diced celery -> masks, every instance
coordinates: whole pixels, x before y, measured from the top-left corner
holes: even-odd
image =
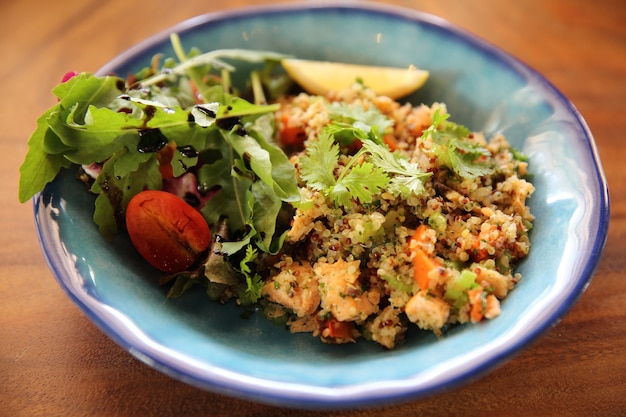
[[[444,215],[439,212],[435,212],[430,216],[428,218],[428,225],[438,233],[436,234],[441,234],[445,233],[446,228],[447,224],[447,221]]]
[[[463,270],[460,275],[457,281],[464,289],[468,289],[474,284],[477,277],[476,273],[473,272],[468,270]]]
[[[453,281],[448,284],[445,294],[445,298],[452,300],[456,300],[460,298],[469,289],[474,285],[477,275],[473,272],[468,269],[461,271],[460,275]]]
[[[386,274],[381,276],[392,288],[407,293],[407,294],[412,292],[413,286],[406,283],[400,280],[399,277]]]

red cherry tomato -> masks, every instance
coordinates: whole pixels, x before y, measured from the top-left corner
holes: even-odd
[[[199,255],[208,247],[211,237],[209,226],[199,212],[180,198],[170,193],[156,190],[146,190],[135,195],[128,204],[126,211],[126,224],[129,236],[133,244],[142,257],[153,266],[165,272],[174,273],[185,271],[193,265]]]

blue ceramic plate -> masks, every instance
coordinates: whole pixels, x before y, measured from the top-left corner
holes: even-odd
[[[200,16],[154,36],[111,61],[99,72],[125,74],[147,66],[156,52],[172,55],[168,38],[171,31],[179,32],[184,45],[207,50],[218,48],[270,49],[304,58],[403,66],[413,64],[432,73],[426,86],[408,99],[416,103],[445,102],[455,121],[490,134],[502,132],[530,157],[530,169],[537,190],[529,202],[536,217],[531,254],[518,268],[525,278],[502,304],[502,315],[492,321],[455,328],[440,340],[425,332],[411,332],[406,343],[389,352],[370,342],[337,346],[324,345],[307,334],[292,334],[255,313],[249,317],[233,304],[223,306],[208,301],[202,291],[174,300],[166,299],[153,270],[137,257],[126,236],[121,236],[112,244],[103,241],[92,221],[93,199],[70,170],[62,173],[35,198],[34,209],[41,247],[52,272],[65,291],[103,331],[141,361],[184,382],[227,395],[286,406],[331,408],[378,405],[427,395],[465,383],[497,367],[557,322],[572,306],[585,289],[597,265],[606,240],[609,215],[607,186],[590,131],[572,104],[544,78],[510,55],[438,18],[413,11],[361,3],[307,4],[249,9]]]

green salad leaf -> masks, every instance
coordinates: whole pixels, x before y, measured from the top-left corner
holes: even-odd
[[[28,152],[20,168],[19,197],[20,202],[26,202],[44,188],[46,184],[54,179],[62,167],[71,167],[72,161],[66,155],[76,153],[76,148],[71,144],[72,134],[69,139],[62,135],[66,132],[72,132],[72,128],[65,125],[83,124],[85,120],[89,106],[107,106],[121,93],[125,82],[116,77],[98,77],[88,74],[81,74],[58,86],[52,91],[59,101],[38,119],[36,129],[28,141]],[[96,139],[95,147],[100,147],[103,140]],[[90,149],[93,144],[89,143]]]
[[[219,50],[206,54],[184,53],[177,36],[173,35],[172,40],[180,62],[159,73],[153,68],[140,71],[149,78],[142,80],[127,80],[114,76],[99,77],[88,73],[80,74],[59,85],[53,91],[59,101],[39,118],[36,129],[29,141],[29,150],[20,169],[19,200],[25,202],[43,189],[47,183],[53,180],[62,168],[74,165],[97,166],[100,171],[91,183],[91,192],[95,195],[94,220],[104,238],[111,239],[124,225],[125,208],[132,197],[144,189],[161,189],[170,178],[163,176],[163,168],[169,166],[171,175],[178,177],[193,171],[198,180],[198,191],[213,195],[200,210],[211,227],[226,217],[232,230],[233,242],[224,242],[225,252],[240,250],[251,243],[263,251],[277,251],[282,239],[281,234],[276,235],[276,219],[284,203],[299,199],[295,170],[282,150],[273,143],[274,126],[272,114],[278,109],[278,105],[266,105],[264,98],[250,102],[235,94],[226,72],[234,70],[235,66],[222,60],[246,60],[253,63],[276,62],[282,55],[263,51]],[[193,98],[195,90],[218,101],[195,102]],[[258,94],[264,91],[261,78],[257,76],[253,79]],[[205,75],[216,69],[224,81]]]

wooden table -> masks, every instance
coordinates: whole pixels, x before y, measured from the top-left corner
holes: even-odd
[[[169,1],[131,2],[123,0],[18,0],[0,2],[0,119],[0,159],[0,340],[0,416],[23,416],[314,416],[322,413],[274,408],[212,394],[178,382],[140,363],[100,332],[60,290],[43,260],[35,234],[31,204],[17,203],[18,168],[26,151],[26,141],[39,114],[54,103],[49,91],[67,70],[94,71],[111,58],[146,37],[194,15],[258,3],[254,1]],[[543,74],[574,102],[593,130],[611,189],[612,205],[611,224],[606,249],[591,285],[569,314],[557,325],[517,357],[485,377],[447,394],[382,409],[325,413],[342,416],[456,415],[463,416],[626,416],[626,23],[626,4],[620,0],[520,0],[514,1],[462,0],[394,0],[386,3],[432,12],[484,38],[516,56]]]

